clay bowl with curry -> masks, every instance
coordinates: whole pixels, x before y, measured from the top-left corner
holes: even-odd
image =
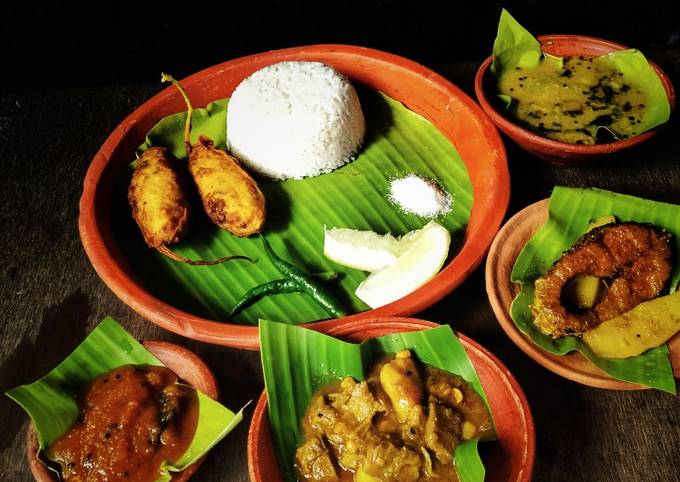
[[[129,375],[177,379],[198,390],[213,399],[217,399],[219,395],[217,383],[212,372],[202,360],[192,352],[172,343],[157,341],[145,341],[142,346],[163,363],[165,367],[145,367],[143,371],[134,366],[122,367],[111,372],[110,377],[119,378],[120,389],[127,389],[124,396],[132,400],[138,393],[128,390],[135,381],[130,379]],[[32,474],[38,482],[58,482],[62,477],[51,464],[48,466],[40,454],[40,449],[35,427],[30,423],[27,433],[27,457]],[[181,471],[173,473],[171,482],[186,482],[198,470],[204,459],[204,456]],[[171,431],[164,430],[162,437],[175,437],[176,440],[163,439],[162,447],[175,446],[182,452],[186,444],[181,439],[183,430]],[[78,436],[58,441],[55,446],[60,445],[67,450],[74,449],[64,444],[80,443],[88,435],[82,433]],[[183,417],[187,435],[193,434],[191,417]],[[134,464],[135,460],[129,454],[121,459],[122,464]],[[143,470],[134,471],[130,480],[138,480]],[[100,458],[104,459],[108,457],[112,460],[116,459],[115,454],[102,454]],[[96,420],[89,419],[88,425],[96,427]],[[111,446],[115,445],[115,436],[111,436]],[[101,384],[109,381],[108,377],[100,380]],[[96,380],[92,386],[96,388]],[[101,397],[101,393],[93,397]],[[164,456],[157,450],[159,456]],[[121,426],[120,431],[125,429]],[[97,459],[96,454],[93,459]]]
[[[532,85],[532,75],[538,72],[523,72],[519,66],[505,81],[496,79],[491,68],[494,58],[490,55],[478,69],[475,80],[475,92],[480,105],[500,130],[525,150],[542,159],[556,164],[571,165],[592,161],[637,145],[653,137],[662,126],[639,133],[634,132],[644,105],[639,92],[622,82],[619,88],[614,87],[614,96],[608,95],[612,87],[605,77],[612,78],[612,73],[599,70],[593,59],[614,52],[628,50],[624,45],[593,37],[578,35],[546,35],[537,37],[544,54],[563,58],[564,64],[557,74],[558,78],[546,89],[546,84]],[[598,116],[619,100],[622,106],[613,106],[622,112],[614,121],[625,135],[617,138],[607,131],[593,143],[583,129],[553,129],[548,126],[592,124],[588,116]],[[499,89],[521,100],[521,94],[527,95],[531,105],[535,105],[539,97],[544,96],[547,103],[555,102],[552,112],[538,114],[530,109],[523,113],[526,117],[519,121],[521,107],[516,109],[512,116],[499,99]],[[675,105],[675,94],[670,79],[660,67],[649,60],[649,65],[658,76],[672,110]],[[558,104],[572,102],[581,93],[588,97],[597,97],[596,88],[605,93],[596,99],[603,105],[576,106],[568,109],[558,108]]]
[[[390,317],[354,322],[337,326],[327,334],[336,340],[329,343],[310,330],[273,323],[260,327],[266,390],[258,400],[249,430],[247,452],[250,480],[257,482],[278,482],[286,480],[317,481],[459,480],[451,455],[455,455],[456,464],[469,468],[470,460],[457,450],[477,436],[486,440],[480,444],[481,463],[485,465],[486,475],[475,475],[471,480],[524,482],[531,480],[535,454],[535,432],[530,409],[521,388],[507,369],[497,358],[475,342],[461,334],[453,335],[448,327],[419,319]],[[440,361],[466,352],[467,363],[459,360],[459,367],[468,363],[477,374],[473,377],[427,365],[427,349]],[[366,363],[363,381],[353,380],[348,373],[355,364],[341,353],[349,346],[359,348]],[[314,390],[308,405],[302,400],[306,379],[324,378],[310,363],[332,372],[334,381]],[[301,403],[307,407],[299,419],[284,420],[280,414]],[[489,410],[478,410],[480,400],[470,385],[476,377]],[[295,331],[307,332],[299,350],[291,340],[297,338]],[[283,373],[287,373],[291,384],[285,391],[274,387],[282,383]],[[457,396],[445,403],[439,388],[454,387],[444,391]],[[421,386],[413,404],[405,401],[414,394],[413,384]],[[457,426],[462,432],[449,438],[443,435]],[[423,426],[415,422],[419,414],[428,419]],[[434,427],[438,437],[428,437],[428,427]],[[379,359],[367,348],[379,346]],[[284,447],[290,444],[298,448],[287,451]],[[341,351],[334,350],[335,344],[344,345]],[[314,355],[306,350],[314,345]],[[456,336],[455,343],[445,336]],[[400,352],[392,353],[398,344]]]

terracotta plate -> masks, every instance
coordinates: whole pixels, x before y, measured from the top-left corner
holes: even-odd
[[[475,79],[475,90],[477,98],[483,108],[497,126],[502,131],[525,150],[545,160],[559,164],[577,164],[598,159],[605,155],[632,147],[652,137],[662,126],[629,138],[608,143],[591,145],[580,145],[561,142],[544,137],[522,127],[513,120],[497,110],[496,105],[492,100],[496,94],[489,69],[494,59],[490,55],[480,66]],[[537,37],[544,51],[557,56],[578,56],[597,57],[616,51],[624,50],[629,48],[617,43],[593,37],[578,35],[545,35]],[[670,79],[660,67],[650,61],[651,66],[657,74],[668,97],[671,109],[675,107],[675,92]]]
[[[214,399],[220,397],[217,383],[212,372],[200,358],[192,352],[180,346],[171,343],[158,341],[147,341],[142,344],[167,367],[175,373],[180,379]],[[37,458],[38,443],[32,423],[30,424],[27,433],[27,454],[30,467],[34,478],[40,482],[59,482],[54,472],[48,469]],[[172,477],[172,482],[186,482],[198,469],[205,458],[201,458],[192,465]]]
[[[575,351],[563,356],[554,355],[540,348],[518,329],[510,315],[510,307],[513,300],[520,290],[519,284],[510,281],[510,274],[520,251],[538,229],[544,225],[548,218],[549,199],[545,199],[527,207],[512,217],[499,232],[490,249],[486,266],[486,288],[490,303],[499,322],[504,331],[519,348],[540,364],[555,373],[576,382],[595,387],[619,390],[631,390],[648,388],[613,378],[588,361],[583,355]],[[680,377],[680,332],[672,338],[669,343],[674,374],[676,378]]]
[[[454,144],[465,163],[473,186],[474,198],[471,215],[462,246],[450,263],[429,283],[407,296],[386,306],[340,319],[317,323],[315,329],[325,330],[348,321],[373,317],[411,314],[429,307],[457,287],[481,261],[501,223],[509,201],[509,177],[504,147],[494,126],[480,107],[458,88],[434,72],[405,58],[372,49],[338,45],[317,45],[269,52],[233,60],[207,69],[184,79],[182,83],[196,106],[203,106],[213,100],[228,97],[241,80],[264,66],[286,60],[316,60],[332,66],[352,79],[380,91],[402,102],[411,110],[422,115],[434,124],[444,136]],[[134,150],[143,140],[146,134],[162,117],[185,109],[182,99],[176,89],[169,87],[139,107],[114,130],[95,156],[88,170],[80,203],[79,229],[84,248],[97,273],[120,299],[146,318],[168,330],[187,337],[207,342],[248,349],[259,349],[257,327],[216,322],[181,310],[153,296],[137,277],[113,239],[110,220],[113,187],[126,168]]]
[[[457,334],[477,371],[490,404],[499,440],[480,443],[486,470],[486,480],[492,482],[522,482],[531,480],[535,455],[535,434],[533,420],[525,395],[517,382],[504,365],[493,355],[480,345],[462,334]],[[263,391],[255,409],[248,436],[248,462],[251,482],[280,482],[281,478],[272,443],[267,412],[267,396]],[[393,333],[415,331],[440,326],[429,321],[405,318],[382,318],[350,323],[332,328],[328,333],[339,338],[354,342]]]

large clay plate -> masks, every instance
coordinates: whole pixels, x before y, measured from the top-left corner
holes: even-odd
[[[481,442],[480,447],[486,471],[486,480],[490,482],[525,482],[531,480],[535,456],[535,434],[533,420],[527,400],[520,386],[505,366],[493,355],[484,348],[466,336],[458,335],[479,376],[490,405],[498,437],[497,441]],[[248,435],[248,462],[251,482],[280,482],[281,478],[273,447],[267,412],[267,396],[263,391],[255,410]],[[394,333],[416,331],[439,326],[429,321],[405,318],[382,318],[349,323],[332,328],[328,334],[353,342]]]
[[[203,106],[213,100],[228,97],[241,80],[266,65],[287,60],[311,60],[325,62],[356,81],[402,102],[410,109],[428,119],[455,146],[465,163],[473,186],[474,198],[471,215],[462,244],[456,255],[434,279],[409,295],[381,308],[355,314],[344,318],[310,324],[322,332],[346,322],[380,316],[407,315],[426,309],[456,288],[481,261],[501,223],[509,201],[509,178],[505,151],[496,128],[478,105],[453,84],[431,70],[405,58],[379,51],[360,47],[336,45],[317,45],[268,52],[241,58],[211,67],[181,81],[196,106]],[[259,349],[257,327],[217,322],[179,309],[169,301],[156,298],[142,283],[114,240],[111,230],[112,189],[126,168],[136,147],[143,141],[146,134],[162,117],[186,109],[176,89],[167,88],[140,106],[113,131],[95,156],[88,170],[80,203],[79,229],[85,251],[99,276],[120,299],[143,316],[165,329],[193,339],[245,349]]]
[[[576,382],[595,387],[619,390],[632,390],[648,388],[642,386],[619,380],[613,378],[588,361],[583,355],[575,351],[563,356],[554,355],[540,348],[518,329],[510,315],[510,305],[520,290],[519,285],[510,281],[511,271],[520,252],[528,240],[547,222],[549,200],[545,199],[526,207],[511,218],[499,232],[490,249],[486,265],[486,288],[492,308],[502,328],[515,344],[530,357],[550,371]],[[680,334],[676,334],[669,342],[672,364],[675,377],[680,378]]]

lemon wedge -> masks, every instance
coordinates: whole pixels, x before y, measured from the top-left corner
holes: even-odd
[[[398,255],[396,260],[384,268],[368,276],[358,287],[356,291],[356,296],[372,308],[376,308],[392,302],[410,293],[424,284],[435,276],[440,270],[448,256],[451,238],[448,230],[434,221],[431,221],[420,230],[414,231],[406,235],[397,242],[406,244],[400,248],[404,250]]]
[[[373,272],[381,270],[396,261],[403,250],[402,241],[389,234],[381,235],[371,231],[361,231],[350,229],[331,228],[325,230],[324,243],[324,255],[329,259],[339,264],[364,271]]]

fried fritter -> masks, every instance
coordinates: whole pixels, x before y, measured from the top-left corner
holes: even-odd
[[[197,143],[192,144],[190,140],[191,121],[193,110],[190,99],[179,83],[168,74],[161,74],[161,81],[171,81],[183,97],[187,107],[184,135],[184,143],[188,158],[189,170],[197,187],[206,213],[213,223],[239,237],[245,237],[262,232],[266,215],[265,198],[256,182],[241,166],[236,158],[216,147],[211,139],[201,134]]]
[[[199,191],[206,213],[215,224],[237,236],[244,237],[256,234],[261,232],[265,219],[265,198],[254,179],[247,173],[243,169],[235,158],[224,151],[215,147],[210,139],[204,136],[200,136],[198,142],[188,148],[189,160],[189,169]]]
[[[564,254],[546,274],[536,280],[534,302],[531,307],[534,317],[534,322],[542,332],[555,338],[573,334],[577,335],[625,312],[643,302],[657,297],[668,281],[671,271],[670,233],[659,230],[652,226],[629,222],[602,226],[587,233],[568,251]],[[603,280],[607,288],[597,304],[585,313],[572,313],[562,304],[562,291],[566,284],[577,276],[582,274],[593,275]]]
[[[190,212],[189,204],[182,189],[180,174],[176,167],[178,161],[168,149],[161,147],[153,147],[146,150],[138,160],[128,190],[128,201],[132,210],[132,215],[139,227],[148,246],[176,261],[198,266],[215,264],[234,259],[250,259],[243,256],[228,256],[212,260],[191,260],[172,251],[169,246],[178,243],[186,231]]]
[[[128,199],[132,210],[132,214],[140,229],[146,242],[150,247],[158,249],[178,242],[185,231],[188,223],[189,213],[189,205],[182,190],[179,178],[175,168],[177,160],[167,149],[160,147],[154,147],[146,150],[138,160],[128,191]]]

